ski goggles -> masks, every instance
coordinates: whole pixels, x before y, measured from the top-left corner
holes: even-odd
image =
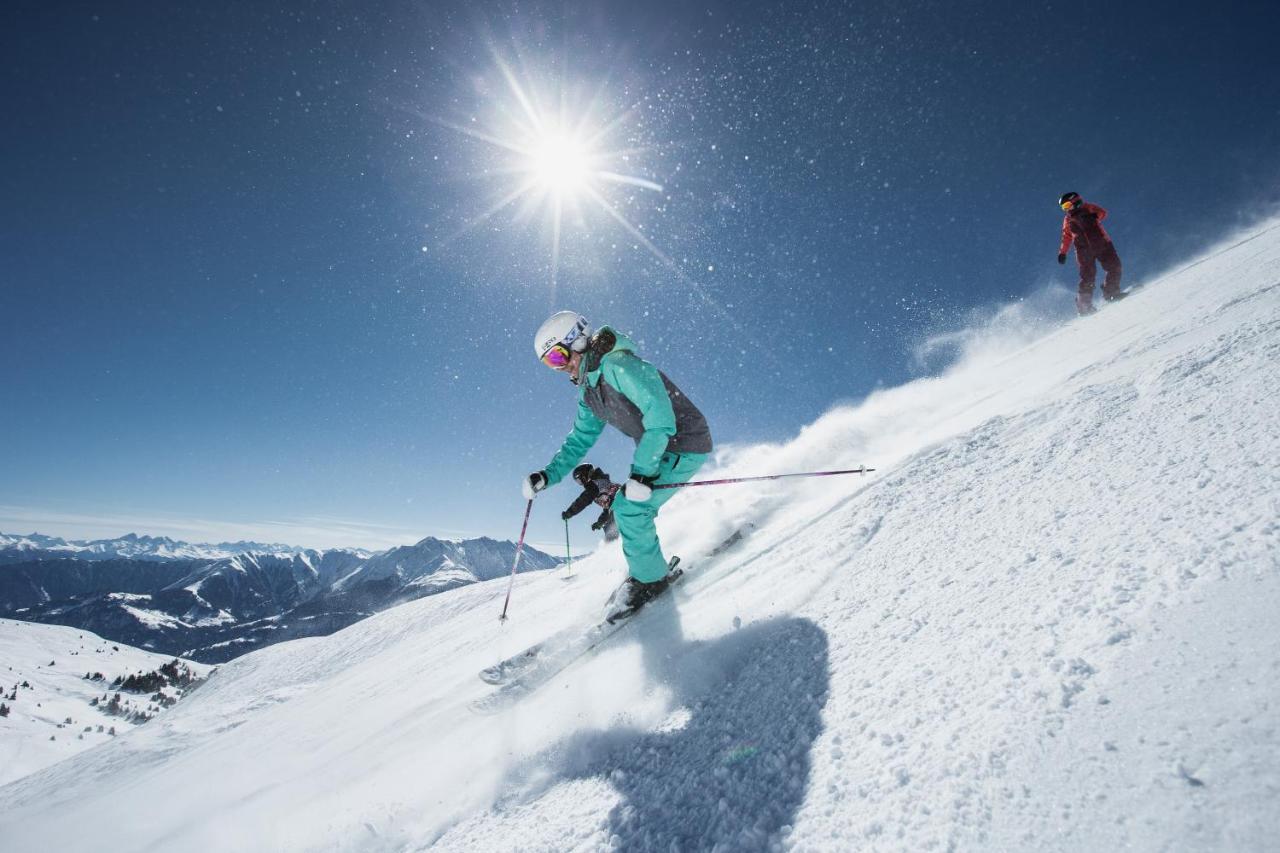
[[[1063,211],[1068,211],[1072,210],[1077,203],[1078,200],[1072,199],[1074,200],[1070,200],[1062,202],[1060,206]]]
[[[562,370],[569,365],[572,353],[569,347],[563,344],[559,343],[552,346],[541,358],[542,363],[554,370]]]

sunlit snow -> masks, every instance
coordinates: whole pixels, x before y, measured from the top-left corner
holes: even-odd
[[[783,445],[728,447],[704,477],[874,465],[876,477],[689,490],[663,509],[662,538],[690,569],[671,601],[655,603],[612,643],[502,715],[479,717],[467,705],[490,691],[478,670],[564,627],[590,624],[624,569],[616,545],[575,563],[574,569],[517,576],[508,623],[498,624],[506,580],[469,585],[385,611],[332,636],[281,643],[235,660],[170,713],[141,729],[0,789],[0,837],[13,849],[90,850],[107,842],[116,849],[355,850],[775,849],[1267,849],[1280,832],[1280,631],[1280,474],[1280,223],[1271,223],[1149,283],[1128,300],[1039,335],[995,335],[944,373],[833,410]]]

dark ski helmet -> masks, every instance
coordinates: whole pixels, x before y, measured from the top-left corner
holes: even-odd
[[[572,476],[575,481],[581,485],[585,486],[590,479],[595,467],[589,463],[584,463],[577,466],[573,471]]]
[[[1065,211],[1069,211],[1080,205],[1082,201],[1080,195],[1076,192],[1067,192],[1062,195],[1059,200],[1059,206]]]

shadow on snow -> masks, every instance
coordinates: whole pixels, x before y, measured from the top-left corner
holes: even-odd
[[[644,666],[651,682],[670,689],[673,713],[658,731],[623,728],[578,733],[515,771],[511,800],[537,798],[529,783],[540,792],[571,779],[603,777],[623,796],[607,817],[612,844],[623,849],[687,850],[716,848],[742,850],[769,848],[784,836],[802,802],[809,778],[811,746],[822,730],[821,711],[826,702],[829,680],[827,640],[824,632],[809,620],[792,618],[771,619],[707,642],[683,642],[677,609],[667,606],[649,614],[643,637]]]

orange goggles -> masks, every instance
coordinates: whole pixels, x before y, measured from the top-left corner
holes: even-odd
[[[1077,199],[1061,202],[1061,209],[1065,211],[1069,211],[1075,207],[1079,200]]]
[[[559,343],[552,346],[541,358],[542,363],[555,370],[561,370],[568,366],[572,354],[570,349],[563,344]]]

